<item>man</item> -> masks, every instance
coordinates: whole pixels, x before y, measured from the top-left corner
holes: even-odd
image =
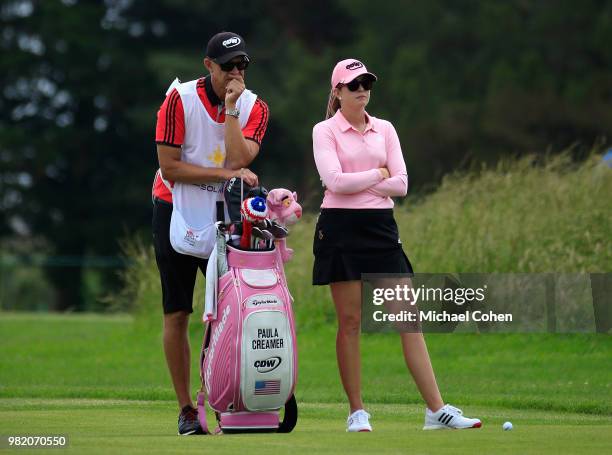
[[[169,235],[174,196],[174,208],[178,211],[179,195],[178,188],[185,189],[180,194],[181,204],[192,211],[194,216],[215,217],[214,200],[222,190],[223,181],[241,176],[248,185],[258,185],[258,177],[247,168],[257,155],[267,126],[268,106],[245,87],[244,78],[249,59],[243,38],[234,33],[222,32],[213,36],[208,43],[204,63],[209,75],[200,79],[182,84],[174,83],[158,113],[156,131],[157,154],[160,168],[156,174],[153,186],[153,234],[156,257],[162,286],[164,318],[163,331],[164,351],[180,409],[178,425],[180,435],[202,434],[190,393],[190,351],[188,339],[188,321],[192,308],[193,292],[198,268],[205,274],[207,259],[186,254],[179,254],[172,246]]]

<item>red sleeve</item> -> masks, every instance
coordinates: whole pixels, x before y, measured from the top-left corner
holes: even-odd
[[[258,144],[261,145],[267,127],[269,115],[269,109],[266,103],[259,98],[257,98],[251,112],[246,125],[242,130],[245,139],[252,140]]]
[[[177,147],[183,145],[185,128],[184,125],[184,112],[181,99],[177,90],[173,89],[170,94],[166,97],[157,114],[156,135],[156,143]]]

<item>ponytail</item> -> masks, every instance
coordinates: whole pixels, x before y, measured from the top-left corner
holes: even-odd
[[[334,93],[334,89],[332,88],[330,92],[330,93],[327,106],[326,115],[325,119],[329,119],[329,118],[334,116],[336,112],[340,107],[340,100],[336,97]]]

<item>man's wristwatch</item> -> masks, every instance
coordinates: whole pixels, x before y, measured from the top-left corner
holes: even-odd
[[[234,109],[226,109],[225,113],[227,117],[228,116],[231,116],[237,118],[239,117],[240,113],[240,111],[236,108],[232,108]]]

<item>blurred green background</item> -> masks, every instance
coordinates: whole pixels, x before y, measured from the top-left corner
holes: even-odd
[[[410,178],[410,197],[399,204],[397,215],[407,252],[419,272],[611,271],[610,170],[599,162],[610,145],[612,122],[612,4],[606,1],[510,0],[504,2],[433,0],[367,2],[362,0],[223,2],[171,0],[42,1],[4,0],[0,4],[0,310],[129,311],[145,299],[159,317],[158,283],[150,251],[150,188],[157,165],[154,140],[156,113],[168,85],[177,76],[184,81],[204,75],[202,60],[207,39],[220,30],[233,30],[245,37],[252,60],[246,84],[269,104],[272,114],[261,152],[253,166],[265,186],[296,189],[305,208],[314,215],[323,195],[312,157],[311,128],[324,117],[331,70],[338,59],[356,56],[379,76],[368,111],[393,122],[399,134]],[[289,277],[302,302],[321,302],[328,294],[309,285],[311,215],[295,231],[297,256]],[[327,308],[312,312],[321,320],[331,317]],[[142,260],[150,269],[142,279]]]
[[[334,359],[335,316],[328,288],[311,286],[312,236],[323,191],[312,159],[311,128],[324,117],[331,71],[336,61],[355,56],[379,76],[367,112],[392,121],[399,134],[410,179],[409,197],[395,202],[402,243],[417,273],[612,273],[612,2],[601,0],[564,1],[560,0],[422,0],[371,2],[362,0],[258,1],[114,0],[0,0],[0,334],[0,426],[8,432],[39,431],[70,432],[75,451],[133,453],[203,449],[201,440],[177,441],[174,396],[161,345],[161,291],[152,248],[150,190],[157,163],[154,139],[156,113],[173,78],[187,81],[204,75],[204,48],[210,36],[225,29],[244,36],[252,60],[245,83],[269,104],[271,117],[254,169],[265,186],[295,189],[306,212],[287,240],[296,253],[285,269],[295,304],[300,360],[297,394],[300,405],[300,426],[293,434],[213,439],[205,444],[220,454],[272,446],[280,453],[406,452],[565,453],[609,453],[611,428],[610,367],[612,337],[604,334],[426,334],[429,349],[444,398],[485,421],[483,430],[440,435],[421,431],[423,404],[405,368],[396,334],[363,334],[363,396],[375,415],[376,432],[367,441],[344,438],[345,401]],[[190,326],[192,389],[197,388],[204,280],[199,276]],[[517,427],[511,434],[501,432],[501,422],[511,419]]]

